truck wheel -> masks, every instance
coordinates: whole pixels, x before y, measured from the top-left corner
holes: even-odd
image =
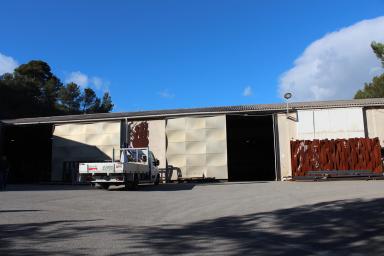
[[[109,184],[103,183],[100,184],[100,185],[102,189],[108,190],[109,186]]]
[[[126,181],[125,184],[125,188],[128,190],[136,190],[138,186],[139,182],[137,175],[135,173],[134,178],[134,180],[130,182],[131,181]]]
[[[137,189],[139,184],[139,180],[137,174],[135,174],[133,183],[132,184],[132,189],[135,190]]]
[[[160,176],[159,173],[156,177],[154,184],[155,185],[159,185],[160,181]]]

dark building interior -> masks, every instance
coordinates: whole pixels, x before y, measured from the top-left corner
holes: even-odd
[[[51,165],[52,137],[53,129],[52,125],[39,125],[17,126],[8,126],[4,127],[4,152],[10,164],[10,171],[8,179],[9,183],[33,183],[46,182],[50,181],[51,175]]]
[[[274,139],[273,118],[271,115],[263,116],[237,115],[227,115],[227,139],[228,161],[228,181],[263,181],[274,180],[276,179],[275,168],[275,156]]]

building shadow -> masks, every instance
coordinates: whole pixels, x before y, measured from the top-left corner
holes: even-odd
[[[62,191],[67,190],[65,191],[76,190],[88,190],[93,189],[95,188],[90,185],[92,184],[76,185],[67,185],[47,184],[42,185],[38,184],[10,184],[12,185],[8,185],[6,191],[2,191],[4,192],[11,191]]]
[[[161,192],[162,191],[166,192],[167,191],[177,191],[188,190],[192,190],[196,184],[190,183],[176,184],[178,183],[173,183],[171,184],[163,184],[155,185],[151,184],[145,185],[147,184],[139,185],[138,188],[134,191],[146,192],[150,192],[157,191]],[[108,191],[122,191],[126,190],[124,186],[111,186]]]
[[[3,213],[12,213],[27,212],[38,212],[42,210],[0,210],[0,214]]]
[[[230,216],[194,222],[183,225],[133,226],[125,225],[104,225],[95,220],[69,220],[33,223],[4,224],[0,225],[0,255],[31,255],[52,254],[81,255],[89,253],[89,248],[97,254],[98,243],[105,244],[113,242],[115,246],[109,251],[109,255],[125,255],[129,254],[142,255],[154,254],[163,255],[197,254],[202,255],[384,255],[384,249],[382,245],[384,238],[383,208],[384,199],[370,200],[348,200],[327,202],[267,212],[235,216]],[[73,244],[77,246],[66,247],[57,245],[76,239],[83,242]]]
[[[248,184],[254,184],[267,183],[276,182],[274,181],[230,181],[222,180],[218,180],[214,182],[208,182],[196,183],[196,185],[201,186],[209,186],[220,185],[227,186],[243,184],[243,185]]]
[[[10,125],[2,128],[2,137],[0,143],[0,151],[3,151],[9,161],[10,169],[8,180],[10,184],[34,184],[50,182],[52,180],[58,180],[69,183],[76,183],[79,162],[89,162],[112,161],[111,157],[94,145],[91,145],[53,135],[54,127],[50,124],[41,124],[37,125],[30,125],[20,126]]]

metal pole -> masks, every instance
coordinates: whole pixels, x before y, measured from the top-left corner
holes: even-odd
[[[315,111],[313,111],[313,132],[314,138],[312,139],[316,139],[316,135],[315,120]]]
[[[129,146],[129,142],[130,138],[129,139],[128,125],[128,121],[126,117],[125,120],[125,140],[124,144],[125,143],[124,147],[128,147]]]
[[[286,114],[288,118],[289,110],[289,104],[287,99],[286,104]]]
[[[272,115],[272,120],[273,132],[274,148],[274,157],[275,167],[274,165],[275,169],[275,181],[279,180],[278,179],[277,162],[277,156],[280,154],[277,154],[277,147],[276,142],[277,144],[276,138],[276,134],[275,119],[275,115]]]

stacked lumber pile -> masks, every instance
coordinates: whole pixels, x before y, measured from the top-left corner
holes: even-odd
[[[340,171],[355,170],[369,170],[375,173],[382,173],[381,150],[380,142],[378,138],[350,138],[352,139],[320,140],[301,140],[291,141],[291,158],[292,172],[293,176],[305,176],[308,171],[327,171],[336,170]]]

